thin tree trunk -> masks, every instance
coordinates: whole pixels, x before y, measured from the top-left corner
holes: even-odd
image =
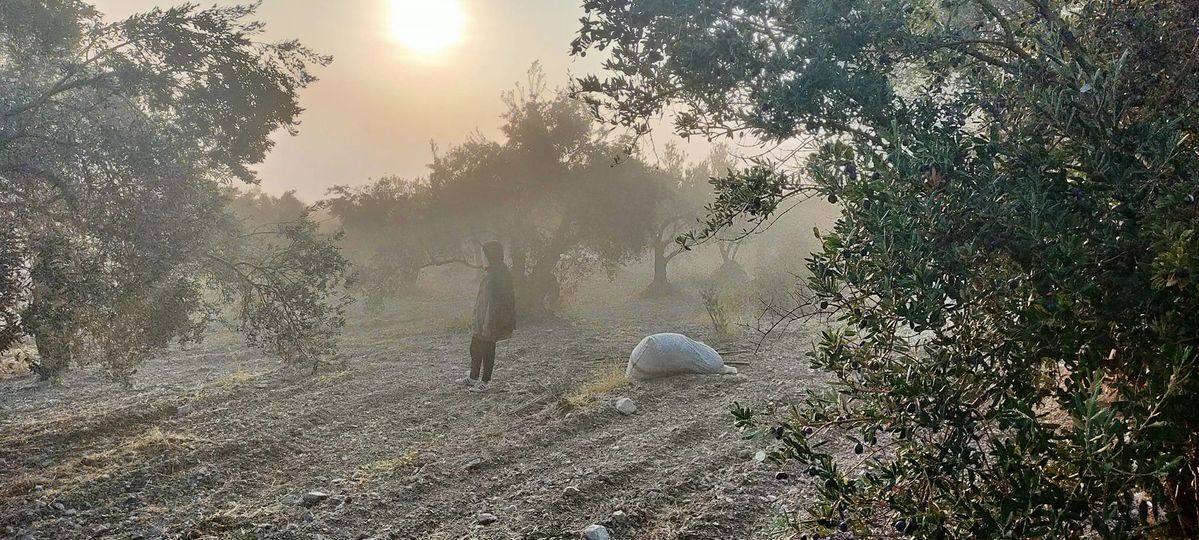
[[[70,342],[60,334],[42,331],[33,331],[34,338],[39,359],[38,364],[35,368],[41,380],[49,380],[57,377],[67,370],[72,358]]]
[[[560,297],[560,285],[555,271],[562,254],[545,254],[538,261],[525,281],[525,290],[522,294],[518,294],[518,303],[520,298],[524,298],[523,306],[525,314],[534,319],[544,317],[555,311],[559,307]]]
[[[659,240],[654,242],[653,248],[654,258],[654,275],[653,280],[649,286],[643,291],[642,296],[647,297],[665,296],[670,294],[674,290],[668,279],[668,266],[672,256],[667,254],[666,250],[670,244]]]
[[[656,287],[660,288],[669,287],[667,268],[669,260],[666,256],[665,251],[665,246],[659,243],[654,247],[654,278],[651,287]]]
[[[539,256],[527,274],[514,272],[514,278],[519,276],[524,285],[516,291],[519,316],[535,319],[547,316],[560,308],[561,288],[556,271],[562,256],[572,244],[569,222],[564,222],[559,225],[550,242]],[[522,256],[521,266],[527,265],[527,253]]]
[[[1171,493],[1171,502],[1177,511],[1173,525],[1174,533],[1181,537],[1194,537],[1199,531],[1199,489],[1195,486],[1199,482],[1192,471],[1188,470],[1186,472],[1166,480],[1167,493]],[[1193,464],[1199,462],[1199,451],[1191,441],[1187,464]]]
[[[743,268],[736,260],[740,245],[739,243],[729,242],[720,242],[718,246],[722,259],[722,264],[716,271],[713,277],[718,281],[729,283],[740,283],[748,280],[748,275]]]
[[[67,370],[73,358],[71,340],[66,328],[67,315],[59,306],[63,303],[54,297],[53,286],[45,281],[47,265],[32,272],[32,298],[28,313],[28,331],[34,339],[38,356],[38,363],[35,368],[41,380],[48,380],[56,377]],[[46,264],[40,260],[34,264]]]

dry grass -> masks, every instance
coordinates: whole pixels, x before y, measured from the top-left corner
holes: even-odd
[[[128,439],[106,451],[86,455],[80,460],[79,464],[99,473],[120,466],[121,463],[182,448],[188,447],[193,443],[205,441],[190,435],[165,431],[158,427],[152,427],[142,434]]]
[[[445,318],[438,324],[438,330],[446,333],[459,334],[472,331],[474,327],[474,320],[473,315],[464,315]]]
[[[196,441],[196,438],[176,433],[167,432],[157,427],[153,427],[141,436],[132,439],[126,442],[123,446],[124,449],[144,454],[149,453],[156,453],[171,449],[180,445]]]
[[[585,406],[629,383],[626,378],[623,364],[610,367],[599,372],[595,379],[563,397],[562,403],[569,408],[576,408]]]
[[[218,535],[224,538],[257,538],[250,533],[244,530],[253,524],[271,519],[280,512],[282,506],[278,504],[258,508],[245,506],[231,502],[230,507],[202,517],[192,526],[192,532],[197,534],[206,533],[212,535]],[[200,536],[204,538],[211,538],[215,536]]]
[[[324,385],[350,378],[351,374],[350,370],[346,369],[321,375],[317,379],[318,384]]]
[[[354,477],[360,481],[365,481],[376,478],[391,476],[399,472],[417,467],[420,463],[420,453],[413,450],[392,458],[379,460],[360,466],[355,473]]]
[[[239,366],[236,370],[222,381],[225,386],[238,386],[247,384],[257,378],[262,376],[265,372],[261,371],[251,371]]]
[[[42,474],[37,474],[25,473],[15,479],[6,485],[0,486],[0,497],[9,497],[26,495],[34,493],[38,485],[46,486],[50,484],[50,479]]]
[[[8,497],[26,495],[37,492],[37,486],[43,486],[42,496],[51,496],[75,491],[81,487],[118,474],[122,470],[142,463],[149,457],[161,454],[205,440],[193,436],[165,431],[154,426],[141,434],[125,440],[119,444],[102,451],[87,454],[76,460],[64,461],[45,468],[35,474],[30,473],[24,474],[0,488],[0,497]]]

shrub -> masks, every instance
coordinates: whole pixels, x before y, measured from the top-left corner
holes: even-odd
[[[835,377],[832,387],[812,393],[773,434],[780,439],[776,459],[798,461],[814,479],[819,495],[807,504],[798,528],[824,536],[843,524],[860,536],[1113,538],[1199,535],[1199,428],[1193,412],[1199,401],[1195,345],[1199,343],[1199,238],[1199,140],[1199,62],[1193,62],[1199,5],[1178,1],[914,1],[591,0],[575,52],[605,48],[612,56],[609,79],[584,78],[578,88],[608,120],[645,131],[644,119],[677,104],[678,134],[751,135],[768,142],[813,135],[823,144],[798,172],[766,160],[714,184],[719,194],[705,237],[744,213],[765,220],[788,198],[816,193],[845,210],[808,264],[817,307],[834,319],[811,356],[814,365]]]
[[[707,284],[700,288],[701,302],[708,316],[717,337],[723,339],[733,337],[735,333],[735,320],[743,306],[743,299],[731,291],[723,291],[713,284]]]

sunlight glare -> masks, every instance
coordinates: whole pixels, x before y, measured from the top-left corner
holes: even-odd
[[[443,51],[459,41],[462,37],[465,24],[465,15],[459,0],[391,0],[391,31],[394,39],[413,51],[423,55],[432,55]]]

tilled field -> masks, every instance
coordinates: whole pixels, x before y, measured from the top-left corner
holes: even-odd
[[[598,295],[555,322],[523,327],[499,349],[495,383],[487,393],[470,392],[451,383],[465,371],[468,337],[461,324],[410,315],[448,306],[444,300],[409,301],[389,316],[354,323],[345,338],[345,361],[313,376],[303,370],[285,369],[226,338],[146,363],[135,377],[133,390],[105,381],[94,371],[76,369],[57,387],[45,388],[28,377],[0,381],[0,536],[31,538],[576,538],[590,524],[607,525],[615,539],[695,538],[720,539],[785,537],[779,517],[803,499],[803,480],[775,480],[778,467],[753,460],[762,442],[742,440],[728,412],[733,401],[760,407],[786,403],[817,382],[802,356],[809,336],[796,329],[772,339],[760,353],[736,357],[748,363],[737,376],[692,376],[615,387],[612,374],[639,338],[652,332],[679,331],[703,338],[706,330],[689,295],[657,302]],[[630,396],[640,409],[629,417],[614,410],[614,399]],[[469,313],[463,298],[447,308]]]

